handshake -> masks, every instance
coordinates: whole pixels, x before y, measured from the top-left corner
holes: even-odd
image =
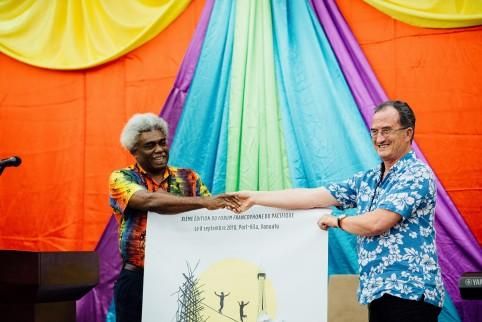
[[[230,210],[234,212],[239,213],[243,212],[247,210],[254,205],[254,199],[253,201],[254,192],[242,191],[243,192],[227,193],[209,197],[203,197],[204,207],[210,210],[220,209],[222,208]]]
[[[277,208],[288,209],[304,209],[323,208],[340,205],[338,202],[324,187],[318,188],[302,188],[273,191],[243,191],[223,194],[206,198],[203,207],[211,210],[215,209],[224,208],[239,213],[246,211],[254,205],[259,205]],[[332,227],[341,228],[341,221],[345,216],[336,217],[331,214],[323,214],[318,221],[319,228],[323,230],[327,230]]]

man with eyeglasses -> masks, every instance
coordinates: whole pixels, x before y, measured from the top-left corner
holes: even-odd
[[[370,131],[374,146],[382,162],[376,168],[356,174],[344,182],[330,184],[325,187],[306,189],[294,189],[270,192],[242,192],[235,194],[243,201],[239,211],[243,211],[255,204],[288,209],[303,209],[335,206],[341,209],[356,208],[356,216],[345,216],[323,215],[318,222],[319,227],[324,230],[335,227],[357,236],[357,245],[360,276],[360,284],[358,293],[359,303],[368,304],[370,322],[389,322],[393,321],[422,322],[436,321],[444,301],[444,292],[435,244],[434,218],[436,198],[436,188],[434,175],[428,166],[416,158],[411,146],[415,129],[415,115],[407,103],[400,101],[388,101],[376,107]]]

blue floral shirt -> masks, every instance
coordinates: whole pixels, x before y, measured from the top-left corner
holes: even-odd
[[[444,299],[444,292],[435,244],[434,217],[436,197],[436,187],[433,173],[427,165],[416,159],[415,154],[411,151],[401,158],[389,171],[383,180],[381,180],[383,162],[380,166],[365,172],[360,172],[344,182],[337,184],[331,184],[326,187],[338,201],[341,209],[356,208],[356,214],[362,214],[377,209],[385,209],[399,214],[402,218],[397,224],[381,235],[357,238],[358,258],[360,274],[360,286],[358,292],[359,303],[366,304],[386,294],[413,300],[421,300],[442,307]]]

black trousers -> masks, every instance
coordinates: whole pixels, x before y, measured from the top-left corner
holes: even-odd
[[[399,298],[385,293],[382,297],[373,301],[368,305],[369,315],[369,322],[438,322],[438,316],[442,309],[429,303],[424,302],[423,299],[418,301]]]
[[[122,269],[118,279],[115,284],[114,293],[116,313],[116,322],[141,322],[142,316],[142,307],[143,285],[143,270],[133,271]]]

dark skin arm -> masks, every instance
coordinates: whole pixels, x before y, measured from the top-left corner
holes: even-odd
[[[224,208],[235,211],[240,205],[239,199],[235,196],[231,195],[223,194],[215,196],[205,197],[191,197],[177,196],[163,191],[151,192],[144,190],[140,190],[133,194],[130,199],[127,206],[131,208],[146,211],[150,211],[167,214],[174,214],[187,211],[204,208],[211,210]]]

